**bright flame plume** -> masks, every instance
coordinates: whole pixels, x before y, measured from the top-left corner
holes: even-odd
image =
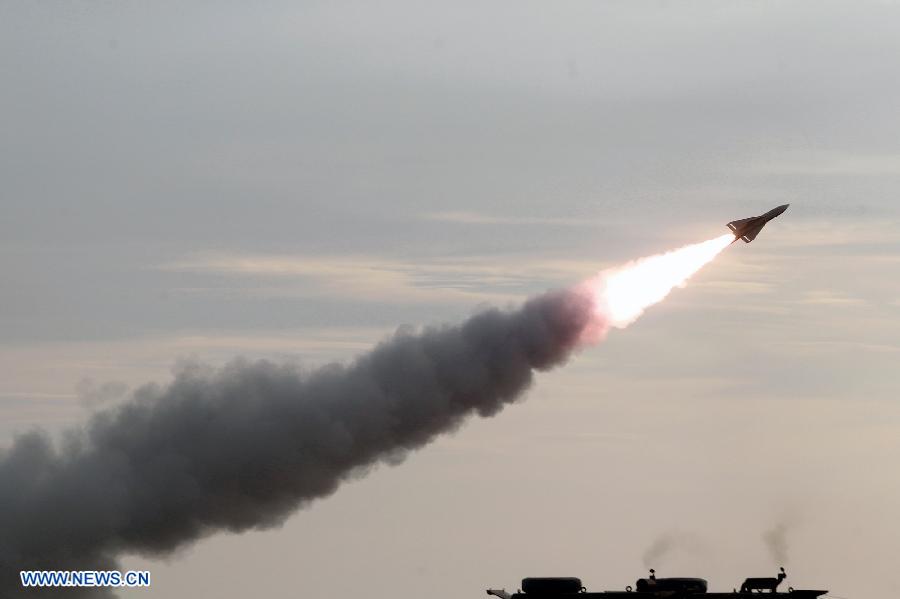
[[[601,272],[591,284],[599,313],[609,324],[618,328],[624,328],[636,320],[649,307],[661,301],[676,287],[683,287],[690,277],[711,261],[736,238],[731,234],[726,234],[719,237],[664,253],[639,259],[618,267]]]

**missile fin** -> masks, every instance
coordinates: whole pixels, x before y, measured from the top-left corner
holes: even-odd
[[[757,217],[748,217],[750,218],[741,219],[729,222],[727,225],[731,230],[736,232],[742,225],[750,221],[755,220],[753,219]]]

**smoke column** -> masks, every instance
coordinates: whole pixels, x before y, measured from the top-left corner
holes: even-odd
[[[696,555],[706,552],[706,545],[700,537],[692,533],[675,531],[671,531],[657,537],[644,553],[643,560],[644,565],[649,568],[653,567],[657,568],[661,565],[673,554],[677,552],[687,552]]]
[[[399,332],[348,365],[331,364],[306,375],[290,365],[237,360],[220,369],[197,366],[182,369],[168,386],[145,385],[122,405],[96,414],[84,428],[70,431],[56,444],[39,431],[20,436],[0,457],[0,597],[39,594],[20,588],[19,570],[113,569],[118,553],[162,555],[218,531],[238,532],[277,526],[298,508],[334,492],[343,481],[362,474],[380,462],[397,463],[404,455],[459,427],[468,415],[492,416],[524,394],[535,373],[561,365],[580,344],[602,338],[609,325],[624,327],[708,262],[728,244],[713,240],[631,263],[568,290],[552,292],[532,299],[515,311],[487,310],[458,325]],[[110,597],[112,591],[92,589],[48,589],[46,595],[73,597]]]
[[[780,566],[788,565],[789,560],[789,551],[788,534],[790,530],[789,522],[782,521],[763,533],[762,538],[771,557],[775,565]]]

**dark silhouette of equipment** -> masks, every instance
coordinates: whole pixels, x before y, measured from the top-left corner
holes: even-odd
[[[699,578],[678,577],[670,578],[657,578],[655,570],[651,569],[648,577],[637,579],[633,590],[630,585],[623,591],[617,590],[597,592],[588,592],[578,577],[526,578],[522,580],[521,589],[515,593],[509,593],[504,590],[488,589],[487,594],[504,599],[739,599],[743,597],[749,599],[765,592],[766,597],[774,599],[815,599],[827,593],[827,590],[795,589],[791,588],[786,592],[778,592],[778,587],[787,576],[783,567],[775,578],[747,578],[741,586],[740,591],[722,592],[708,592],[706,579]]]
[[[733,221],[727,223],[728,228],[734,233],[735,239],[732,243],[740,239],[747,243],[753,241],[762,229],[769,221],[782,214],[788,208],[789,204],[785,204],[777,207],[769,211],[762,215]]]
[[[765,578],[747,578],[742,585],[740,591],[742,593],[760,592],[767,591],[775,593],[777,588],[786,577],[785,569],[782,566],[777,577]]]
[[[585,590],[580,579],[576,577],[542,577],[540,578],[526,578],[522,580],[522,591],[527,594],[539,595],[575,593],[583,592]]]
[[[636,581],[635,588],[636,592],[661,592],[684,593],[706,593],[707,589],[707,580],[700,578],[687,578],[683,577],[669,578],[656,578],[654,569],[650,569],[650,574],[648,578],[641,578]]]

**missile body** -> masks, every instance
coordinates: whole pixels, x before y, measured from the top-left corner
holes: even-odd
[[[785,204],[777,207],[759,216],[737,220],[727,223],[728,228],[734,233],[736,242],[740,238],[746,243],[753,241],[762,229],[769,221],[782,214],[788,208],[789,204]]]

